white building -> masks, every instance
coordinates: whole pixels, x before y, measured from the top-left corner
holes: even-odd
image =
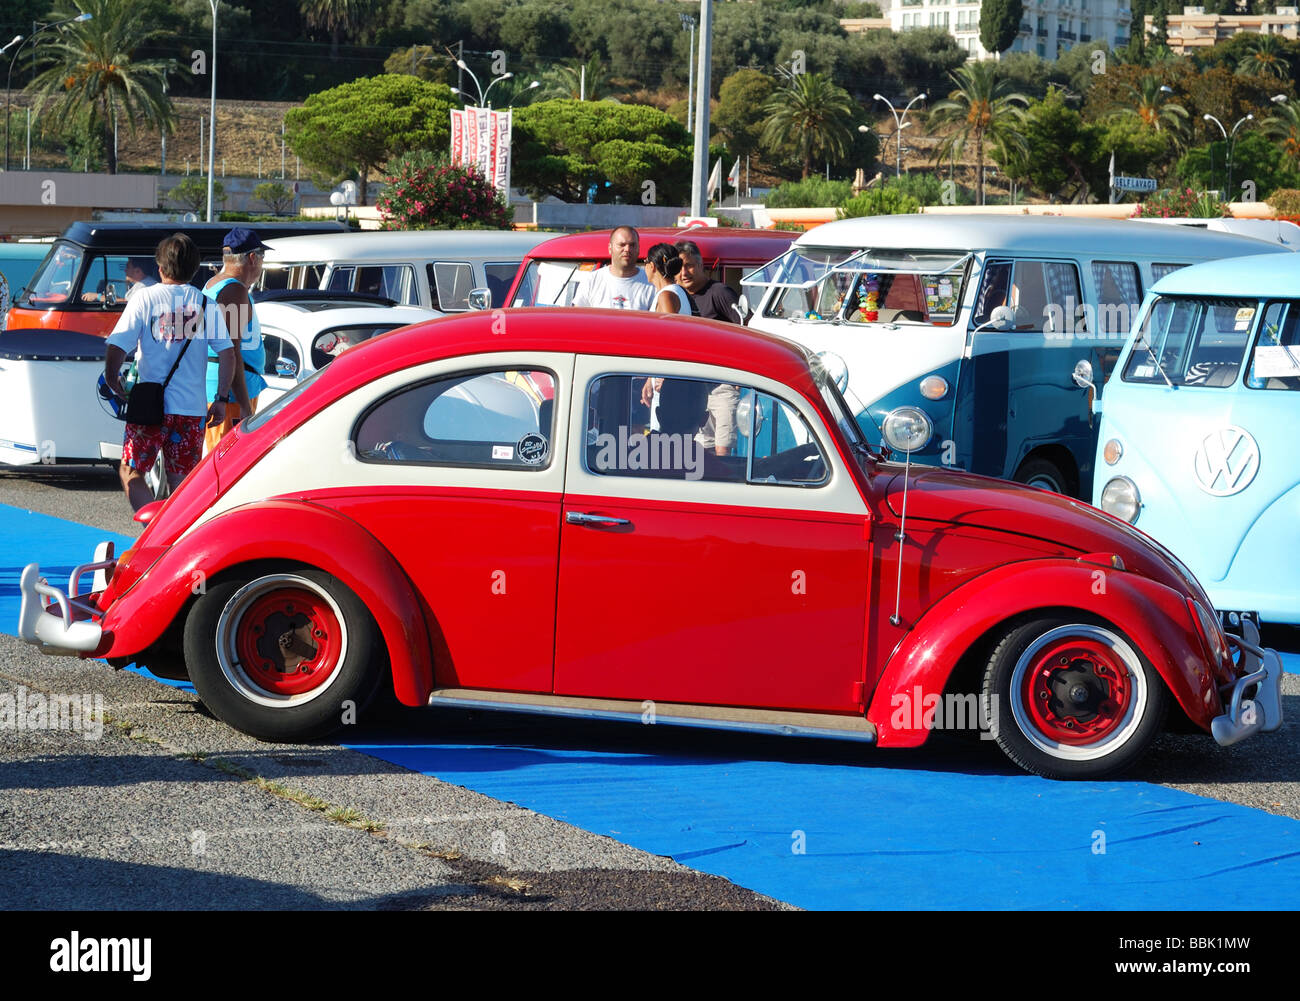
[[[1128,44],[1132,17],[1128,0],[1024,0],[1024,14],[1018,35],[1010,50],[1034,52],[1044,58],[1055,59],[1059,52],[1082,42],[1094,42],[1111,48]],[[979,40],[980,1],[964,0],[891,0],[886,13],[893,31],[904,31],[927,27],[945,27],[961,46],[975,58],[989,57]]]

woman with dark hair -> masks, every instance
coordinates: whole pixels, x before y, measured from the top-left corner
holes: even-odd
[[[646,256],[645,270],[648,281],[656,289],[654,311],[675,314],[694,315],[689,295],[675,280],[682,270],[682,263],[678,252],[674,246],[666,243],[660,243],[650,248]]]

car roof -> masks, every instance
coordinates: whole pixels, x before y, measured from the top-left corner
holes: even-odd
[[[825,223],[798,237],[797,247],[874,248],[920,249],[1028,253],[1055,256],[1078,253],[1088,256],[1110,255],[1120,258],[1133,256],[1208,257],[1230,257],[1263,253],[1266,246],[1286,249],[1248,236],[1175,226],[1136,226],[1126,220],[1086,219],[1039,216],[996,216],[976,214],[913,214],[854,218]]]
[[[445,231],[426,230],[343,233],[286,237],[267,241],[272,250],[267,259],[277,263],[305,261],[402,261],[423,258],[493,258],[520,259],[534,246],[547,239],[547,234],[534,232],[467,230]]]
[[[1281,297],[1294,298],[1300,295],[1300,255],[1267,253],[1259,256],[1246,256],[1197,264],[1172,272],[1153,285],[1151,291],[1157,294],[1196,295],[1259,298]]]
[[[739,264],[763,264],[784,253],[794,238],[794,233],[731,227],[696,227],[683,228],[637,228],[641,253],[658,243],[675,243],[683,239],[697,243],[706,264],[720,259]],[[608,260],[611,228],[555,237],[538,245],[527,256],[533,259],[594,260]]]
[[[359,305],[315,311],[288,303],[258,303],[255,308],[260,325],[278,328],[315,331],[344,326],[359,326],[392,323],[404,325],[442,317],[442,313],[421,307],[397,306],[392,307]]]
[[[72,222],[59,239],[97,250],[111,250],[119,253],[146,254],[152,256],[158,243],[179,231],[191,237],[205,256],[221,253],[223,237],[236,225],[242,225],[258,234],[264,240],[295,234],[330,232],[345,236],[347,228],[341,223],[330,221],[307,223],[176,223],[86,222]]]
[[[503,352],[538,351],[688,361],[747,371],[790,385],[811,396],[817,393],[809,375],[807,350],[791,341],[729,323],[658,313],[558,307],[538,307],[525,310],[471,312],[434,320],[374,339],[343,354],[332,366],[338,396],[383,375],[417,364],[455,356]]]

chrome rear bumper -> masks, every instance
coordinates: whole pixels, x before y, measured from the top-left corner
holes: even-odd
[[[1211,721],[1211,732],[1218,745],[1228,746],[1259,732],[1270,732],[1279,728],[1282,721],[1281,682],[1283,671],[1281,660],[1276,651],[1259,647],[1259,630],[1251,619],[1242,617],[1241,623],[1243,636],[1226,633],[1227,640],[1237,648],[1239,677],[1230,685],[1222,686],[1220,693],[1227,708],[1227,712]],[[1255,693],[1248,699],[1247,692],[1253,688]]]
[[[101,542],[96,548],[94,561],[74,568],[69,577],[67,593],[50,585],[40,574],[39,564],[33,563],[26,566],[19,577],[21,600],[18,628],[20,638],[39,647],[45,653],[59,655],[75,655],[91,653],[100,645],[103,630],[97,620],[101,613],[100,609],[86,601],[80,593],[80,577],[89,572],[94,572],[94,589],[102,590],[105,580],[105,573],[115,565],[112,542]]]

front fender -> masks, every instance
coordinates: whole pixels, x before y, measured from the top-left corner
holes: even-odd
[[[419,600],[407,575],[383,546],[356,522],[330,509],[306,502],[275,500],[237,507],[199,526],[167,549],[148,571],[104,611],[102,642],[94,656],[130,658],[158,641],[204,582],[240,564],[271,560],[301,562],[331,574],[351,588],[374,617],[387,647],[396,695],[404,705],[423,706],[432,688],[433,675],[429,636]]]
[[[1183,595],[1138,574],[1070,560],[1051,559],[1005,565],[974,578],[936,603],[892,652],[873,694],[866,718],[876,724],[879,746],[918,746],[924,742],[929,730],[915,725],[913,712],[899,712],[898,698],[924,706],[938,705],[950,676],[964,654],[981,639],[1011,619],[1038,610],[1048,613],[1070,608],[1108,621],[1128,636],[1154,666],[1190,719],[1206,730],[1221,708],[1215,680]],[[909,725],[895,727],[890,722],[897,717]]]

